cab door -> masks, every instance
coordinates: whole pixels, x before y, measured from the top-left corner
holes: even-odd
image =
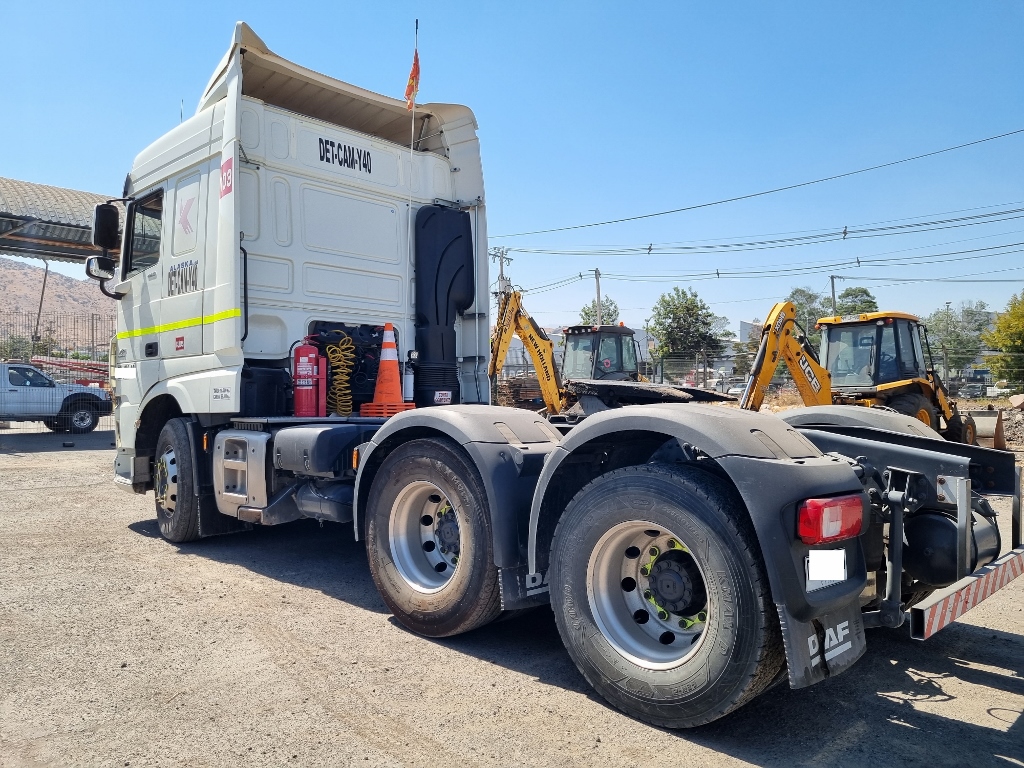
[[[205,265],[205,240],[208,168],[208,164],[189,170],[173,180],[173,189],[168,189],[167,226],[170,237],[162,263],[162,284],[164,293],[161,305],[161,332],[159,336],[162,357],[167,358],[198,355],[202,353],[203,331],[203,296]]]
[[[160,259],[165,227],[164,212],[165,192],[162,187],[142,195],[128,207],[121,271],[122,282],[115,289],[124,295],[118,303],[118,362],[158,360],[161,352],[158,340],[162,287]]]

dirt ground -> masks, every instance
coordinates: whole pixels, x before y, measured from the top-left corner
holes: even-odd
[[[307,521],[179,546],[160,539],[153,517],[153,496],[135,497],[111,486],[112,433],[98,431],[62,449],[64,435],[0,433],[0,766],[451,765],[721,765],[1024,766],[1024,579],[1020,579],[925,644],[909,640],[907,631],[871,630],[867,655],[847,672],[809,689],[795,692],[782,685],[722,721],[686,733],[653,729],[613,711],[591,692],[562,648],[547,608],[452,639],[437,641],[414,636],[393,621],[371,582],[362,545],[352,541],[349,527]]]

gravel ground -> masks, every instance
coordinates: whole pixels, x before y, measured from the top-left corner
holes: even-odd
[[[302,522],[177,547],[159,538],[151,498],[128,495],[110,485],[112,432],[76,437],[74,448],[60,448],[65,436],[0,433],[0,765],[191,765],[626,765],[1024,765],[1024,579],[1018,580],[927,643],[912,642],[905,631],[871,630],[867,655],[845,674],[801,692],[778,687],[722,721],[693,731],[673,732],[648,727],[619,714],[591,693],[563,649],[547,608],[460,637],[436,642],[413,635],[391,620],[369,577],[362,545],[352,542],[349,527]]]

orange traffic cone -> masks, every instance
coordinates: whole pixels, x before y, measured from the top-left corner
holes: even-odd
[[[373,402],[360,405],[360,416],[389,417],[416,407],[413,402],[403,402],[401,375],[399,369],[397,347],[392,323],[385,323],[384,335]]]

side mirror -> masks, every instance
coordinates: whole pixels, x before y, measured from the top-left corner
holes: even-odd
[[[86,264],[86,273],[90,278],[101,281],[106,280],[110,280],[115,277],[116,263],[112,258],[102,256],[88,258]]]
[[[118,208],[110,203],[95,205],[92,226],[92,245],[105,250],[118,250],[120,246],[119,230],[119,215]]]

